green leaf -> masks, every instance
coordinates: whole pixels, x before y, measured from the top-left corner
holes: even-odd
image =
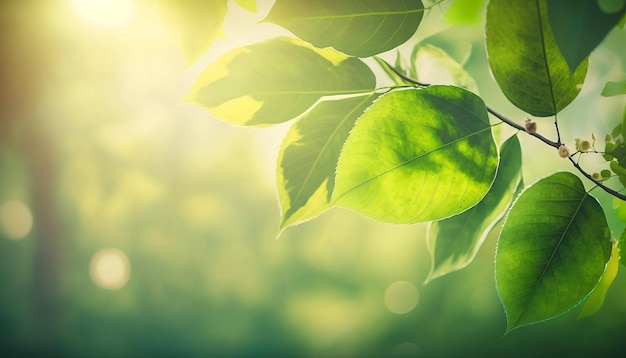
[[[477,93],[478,87],[474,79],[465,71],[461,65],[440,48],[430,44],[418,44],[413,52],[413,60],[419,80],[426,83],[451,84],[465,88],[470,91]]]
[[[374,59],[392,82],[396,85],[412,85],[412,83],[406,80],[399,76],[397,72],[401,73],[405,73],[404,69],[398,66],[399,62],[401,65],[401,60],[396,60],[396,64],[393,67],[385,61],[375,55]],[[400,54],[397,53],[398,58],[400,58]]]
[[[256,13],[257,11],[257,4],[256,0],[236,0],[237,4],[246,10],[252,13]]]
[[[194,63],[205,53],[220,34],[222,30],[222,26],[227,10],[227,0],[160,0],[161,13],[166,23],[177,35],[182,50],[188,64]]]
[[[608,13],[602,10],[598,0],[547,0],[549,21],[556,41],[572,73],[578,66],[601,42],[611,29],[616,26],[623,14],[619,9],[613,13]]]
[[[356,120],[374,100],[379,96],[375,94],[332,101],[323,101],[317,104],[312,110],[296,121],[287,134],[279,152],[277,171],[277,177],[281,206],[283,211],[281,229],[316,216],[330,207],[329,203],[335,182],[335,172],[340,152],[346,139]]]
[[[619,268],[619,252],[616,240],[612,246],[611,257],[608,262],[600,280],[589,296],[586,300],[580,313],[578,318],[588,317],[598,311],[603,305],[607,292],[616,276]]]
[[[602,96],[607,97],[624,94],[626,94],[626,81],[622,82],[607,82],[604,88],[601,93]]]
[[[523,188],[521,167],[522,163],[521,149],[517,136],[512,136],[502,146],[501,151],[500,162],[494,182],[488,193],[477,205],[458,215],[431,224],[428,231],[428,246],[431,257],[431,269],[426,282],[463,268],[470,264],[487,237],[490,231],[503,216],[506,210],[511,204],[515,195]]]
[[[582,301],[597,284],[603,272],[611,252],[610,231],[602,209],[596,199],[587,194],[580,179],[570,172],[559,172],[539,181],[524,191],[514,204],[507,217],[498,242],[496,258],[496,278],[499,295],[507,315],[507,332],[518,327],[552,318],[568,311]]]
[[[625,249],[624,248],[626,244],[626,229],[622,232],[622,236],[620,236],[619,241],[617,244],[617,250],[619,254],[620,258],[620,262],[621,262],[623,266],[626,266],[626,255],[621,254],[623,253]]]
[[[354,210],[377,220],[395,223],[413,223],[442,219],[464,211],[478,203],[487,192],[495,176],[498,160],[485,105],[479,97],[461,88],[449,86],[432,86],[425,89],[412,89],[391,92],[379,98],[363,115],[357,122],[346,142],[339,158],[333,199],[334,203]]]
[[[445,14],[444,19],[447,23],[458,25],[471,25],[480,23],[481,19],[481,14],[485,1],[486,0],[454,0]]]
[[[541,117],[555,115],[573,101],[581,90],[587,69],[587,60],[583,61],[576,71],[572,74],[555,41],[549,24],[545,0],[521,0],[517,1],[501,0],[493,0],[488,4],[486,30],[487,39],[486,43],[489,56],[489,63],[494,76],[500,88],[511,103],[530,114]]]
[[[281,37],[232,50],[207,67],[194,84],[187,101],[205,108],[212,115],[234,124],[259,126],[285,122],[303,113],[323,96],[357,93],[372,92],[375,86],[375,77],[367,65],[357,58],[348,57],[332,49],[317,49],[297,39]]]
[[[415,32],[422,19],[424,9],[420,0],[397,0],[391,1],[369,0],[354,0],[348,1],[326,0],[307,1],[295,0],[277,0],[270,12],[264,21],[272,22],[287,29],[297,36],[319,48],[332,47],[347,54],[359,57],[369,57],[393,49],[408,40]]]

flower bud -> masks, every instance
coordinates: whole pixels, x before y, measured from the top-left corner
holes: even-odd
[[[528,117],[525,121],[525,128],[526,132],[531,133],[531,134],[536,133],[537,129],[537,125],[536,122],[535,122],[529,118]]]
[[[559,155],[562,158],[567,158],[570,156],[570,152],[566,145],[562,144],[558,149]]]

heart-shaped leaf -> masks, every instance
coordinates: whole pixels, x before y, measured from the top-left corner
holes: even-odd
[[[555,115],[573,101],[580,91],[587,71],[587,60],[583,61],[573,74],[554,39],[548,19],[546,0],[540,0],[491,0],[487,8],[486,42],[490,66],[498,85],[509,101],[519,108],[535,116],[543,117]]]
[[[495,176],[498,160],[496,147],[493,139],[485,105],[479,97],[461,88],[449,86],[432,86],[425,89],[414,89],[391,92],[379,98],[359,119],[347,140],[339,158],[333,199],[336,204],[347,207],[377,220],[395,223],[412,223],[442,219],[461,212],[473,206],[485,196]]]
[[[359,57],[369,57],[393,49],[408,40],[416,31],[421,21],[424,9],[420,0],[397,0],[391,1],[369,0],[352,0],[348,1],[326,0],[305,1],[295,0],[277,0],[265,20],[274,23],[287,29],[302,39],[311,43],[317,47],[332,47],[347,54]]]
[[[611,252],[610,232],[605,215],[598,201],[586,192],[580,179],[570,172],[559,172],[537,182],[522,193],[509,212],[498,242],[496,258],[496,278],[498,291],[507,315],[507,332],[518,327],[552,318],[568,311],[580,303],[595,287],[603,273]]]
[[[501,147],[500,164],[493,184],[486,196],[475,206],[460,214],[431,224],[428,231],[428,246],[432,261],[431,268],[427,282],[451,272],[461,269],[471,263],[491,230],[502,217],[513,200],[514,196],[520,192],[523,187],[521,167],[522,163],[521,150],[517,136],[512,136]]]
[[[357,58],[349,57],[332,49],[317,49],[304,42],[292,38],[280,37],[230,51],[213,63],[200,75],[187,98],[188,102],[201,106],[214,116],[235,124],[259,126],[285,122],[303,113],[323,96],[356,93],[371,92],[375,86],[375,77],[367,65]]]
[[[378,94],[361,96],[338,100],[320,102],[309,112],[297,120],[287,134],[279,152],[277,171],[277,177],[281,206],[283,210],[281,228],[307,220],[319,214],[330,207],[329,203],[335,182],[335,174],[338,158],[345,141],[356,120],[374,100]]]

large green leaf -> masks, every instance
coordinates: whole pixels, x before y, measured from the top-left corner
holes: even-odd
[[[301,114],[323,96],[330,95],[371,92],[375,86],[375,77],[367,65],[357,58],[349,57],[332,49],[317,49],[297,39],[280,37],[233,50],[225,54],[203,72],[196,81],[187,99],[191,103],[199,105],[215,116],[229,122],[244,125],[265,125],[279,123],[289,120]]]
[[[498,291],[507,315],[507,332],[515,328],[555,317],[573,308],[587,296],[599,281],[611,253],[610,231],[603,211],[598,201],[586,192],[579,178],[568,172],[559,172],[539,181],[523,192],[509,212],[498,242],[496,258],[496,278]]]
[[[617,24],[624,14],[624,2],[622,8],[612,13],[608,13],[602,10],[598,0],[547,0],[549,20],[556,41],[572,73],[578,66]]]
[[[459,87],[445,86],[432,86],[425,89],[414,89],[391,92],[379,98],[363,115],[357,122],[346,142],[339,158],[333,199],[336,204],[347,207],[377,220],[395,223],[412,223],[442,219],[461,212],[475,205],[487,192],[495,176],[498,160],[485,105],[479,97]]]
[[[180,45],[188,64],[195,62],[202,55],[209,49],[210,45],[214,42],[221,32],[223,23],[227,10],[227,0],[160,0],[161,12],[164,19],[177,35]]]
[[[486,30],[487,38],[486,42],[490,67],[499,86],[507,98],[517,107],[535,116],[553,116],[571,103],[581,90],[587,69],[587,60],[583,61],[573,74],[572,74],[555,41],[549,24],[545,0],[493,0],[488,4]]]
[[[393,49],[408,40],[415,32],[422,18],[424,9],[420,0],[396,0],[392,1],[364,0],[339,1],[335,0],[313,0],[309,1],[293,0],[277,0],[265,20],[284,27],[302,39],[309,42],[318,47],[332,47],[347,54],[360,57],[369,57]]]
[[[459,270],[471,263],[491,230],[504,215],[505,211],[511,204],[515,195],[523,188],[521,150],[517,136],[512,136],[502,145],[499,165],[494,183],[488,193],[477,205],[458,215],[431,224],[428,231],[428,246],[431,257],[431,269],[426,282],[454,271]]]
[[[335,182],[335,172],[340,152],[346,139],[356,120],[374,100],[379,95],[374,94],[338,100],[320,102],[312,110],[296,121],[287,134],[280,150],[278,159],[277,176],[279,194],[282,210],[282,219],[281,228],[312,218],[330,207],[329,203]]]

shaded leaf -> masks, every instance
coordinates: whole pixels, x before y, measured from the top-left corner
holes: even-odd
[[[555,115],[573,101],[580,91],[587,71],[587,60],[583,61],[573,74],[572,74],[555,41],[549,24],[545,0],[522,0],[518,1],[492,0],[487,7],[486,42],[491,70],[500,88],[511,103],[532,115],[542,117]]]
[[[200,58],[209,48],[221,33],[222,27],[227,9],[227,0],[160,0],[161,12],[165,21],[173,30],[177,35],[182,50],[186,58],[187,64],[191,64]]]
[[[205,108],[211,114],[228,122],[243,125],[265,125],[285,122],[303,113],[323,96],[332,95],[369,92],[374,89],[376,80],[369,67],[358,59],[346,56],[332,49],[317,49],[297,39],[281,37],[232,50],[207,67],[194,84],[187,101]]]
[[[471,263],[491,230],[504,215],[514,198],[523,188],[521,150],[517,136],[512,136],[502,145],[500,162],[494,182],[488,193],[477,205],[458,215],[431,224],[428,231],[428,246],[431,257],[431,269],[426,282],[430,281],[436,278],[465,267]]]
[[[578,66],[601,42],[611,29],[615,27],[624,13],[618,9],[618,11],[613,13],[608,13],[602,10],[598,0],[579,0],[575,1],[567,0],[547,0],[549,20],[556,41],[572,73]]]
[[[606,268],[600,280],[587,299],[586,299],[578,318],[581,318],[589,316],[597,312],[602,306],[605,300],[606,294],[617,274],[619,266],[619,252],[617,242],[615,242],[612,247],[611,256],[606,266]]]
[[[622,234],[618,242],[618,252],[620,257],[620,261],[622,265],[626,266],[626,255],[622,253],[626,250],[625,248],[626,242],[626,228],[622,233]]]
[[[359,57],[369,57],[393,49],[408,40],[415,32],[422,19],[424,9],[420,0],[397,0],[391,1],[369,0],[354,0],[348,1],[326,0],[305,1],[295,0],[277,0],[265,20],[286,28],[297,36],[319,48],[332,47],[347,54]]]
[[[622,82],[608,82],[606,83],[604,88],[601,93],[602,96],[607,97],[624,94],[626,94],[626,81]]]
[[[425,89],[414,89],[391,92],[379,98],[363,115],[357,122],[346,142],[339,158],[333,199],[336,204],[349,208],[375,219],[395,223],[412,223],[442,219],[461,212],[475,205],[487,192],[495,176],[498,159],[485,106],[480,98],[468,91],[453,86],[432,86]]]
[[[552,318],[568,311],[581,302],[597,284],[610,257],[611,250],[610,231],[602,209],[596,199],[587,194],[579,178],[568,172],[559,172],[537,182],[522,193],[509,212],[498,242],[496,258],[496,273],[497,289],[507,315],[507,332],[518,327]]]
[[[281,206],[283,210],[281,228],[312,218],[330,207],[329,203],[335,181],[335,172],[340,152],[346,139],[356,120],[374,100],[378,95],[369,95],[331,101],[323,101],[317,104],[312,110],[296,121],[287,134],[279,152],[277,171],[277,177]]]
[[[236,0],[237,4],[246,10],[252,13],[256,13],[257,11],[257,4],[256,0]]]

